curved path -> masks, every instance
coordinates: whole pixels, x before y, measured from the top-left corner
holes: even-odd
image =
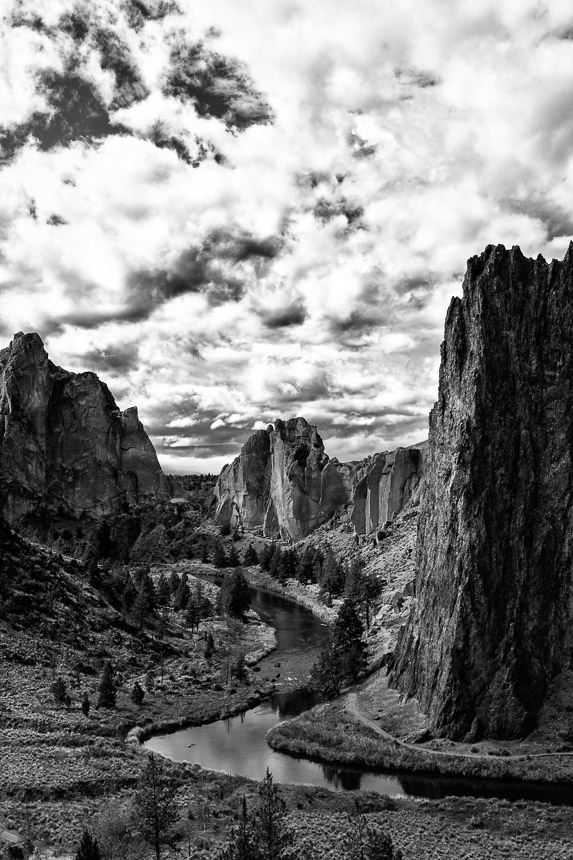
[[[374,721],[358,709],[357,693],[348,693],[345,702],[345,709],[360,722],[382,737],[388,742],[417,753],[423,752],[429,754],[465,758],[475,760],[483,759],[488,761],[497,758],[507,761],[524,761],[534,758],[562,756],[567,757],[573,756],[573,752],[552,752],[497,756],[486,754],[465,753],[447,750],[438,750],[406,742],[394,737],[379,726]]]

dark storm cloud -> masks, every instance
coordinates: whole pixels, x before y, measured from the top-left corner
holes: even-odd
[[[143,100],[149,95],[149,91],[145,85],[133,59],[128,46],[113,30],[99,27],[95,29],[94,34],[95,43],[101,54],[101,65],[102,69],[111,71],[115,75],[116,92],[111,105],[112,110],[128,107],[134,103]]]
[[[137,32],[141,30],[147,21],[160,20],[166,17],[170,14],[181,14],[181,11],[177,3],[172,0],[151,0],[151,2],[143,2],[143,0],[125,0],[124,7],[129,26]]]
[[[266,328],[273,329],[284,328],[302,325],[305,321],[307,317],[307,313],[303,305],[299,303],[295,303],[286,307],[270,312],[265,312],[261,313],[261,318],[263,323]]]
[[[252,125],[268,123],[273,119],[270,107],[255,87],[245,66],[236,59],[225,57],[207,48],[202,40],[191,44],[183,38],[173,48],[171,54],[171,67],[164,86],[164,93],[184,101],[192,101],[199,116],[221,119],[227,126],[243,130]]]
[[[123,127],[111,123],[108,112],[103,101],[93,84],[75,71],[69,70],[63,74],[53,71],[44,72],[38,78],[38,89],[45,97],[49,107],[49,112],[35,111],[28,120],[11,128],[0,128],[0,145],[2,149],[0,161],[11,159],[30,137],[36,138],[41,150],[48,151],[59,145],[65,146],[77,139],[91,141],[124,131]]]
[[[503,200],[503,204],[509,211],[527,215],[529,217],[538,219],[545,227],[549,242],[554,238],[573,235],[573,216],[556,203],[532,197],[526,200]]]
[[[332,200],[322,197],[316,203],[313,210],[314,217],[322,223],[327,223],[340,216],[345,217],[349,227],[359,227],[364,211],[362,206],[350,203],[343,197]]]
[[[239,302],[247,288],[243,275],[235,272],[234,267],[241,263],[250,262],[256,272],[280,253],[282,243],[274,238],[259,239],[246,232],[233,232],[223,228],[209,233],[199,246],[188,249],[181,254],[170,269],[136,272],[130,276],[128,285],[131,298],[135,305],[150,312],[157,304],[187,293],[204,293],[212,307],[228,302]]]
[[[152,311],[153,307],[143,302],[134,302],[121,308],[108,311],[88,310],[62,314],[58,323],[56,323],[56,327],[60,328],[65,324],[71,324],[87,330],[95,329],[107,322],[139,322],[148,318]]]

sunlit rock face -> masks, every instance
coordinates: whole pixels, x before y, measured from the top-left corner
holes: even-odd
[[[219,523],[233,525],[240,522],[247,530],[261,527],[265,535],[299,540],[330,519],[336,511],[344,507],[350,508],[352,522],[357,533],[369,532],[393,517],[408,501],[420,478],[422,459],[418,449],[399,449],[393,453],[375,455],[360,462],[342,464],[335,458],[329,459],[317,429],[302,417],[285,421],[277,420],[275,426],[259,431],[247,440],[238,458],[222,470],[215,491],[217,504],[216,518]]]
[[[469,260],[462,299],[453,299],[447,315],[441,358],[439,397],[430,416],[430,433],[424,492],[420,508],[417,559],[416,602],[398,643],[392,680],[403,692],[417,697],[438,733],[455,738],[514,737],[532,730],[550,680],[571,666],[573,654],[572,600],[573,540],[573,354],[573,247],[562,262],[526,259],[517,247],[509,251],[498,245]]]
[[[125,503],[131,505],[154,498],[168,498],[170,494],[169,482],[161,470],[153,447],[134,408],[121,412],[106,385],[93,373],[71,373],[51,364],[39,335],[18,333],[8,348],[0,351],[0,474],[2,485],[3,513],[9,523],[14,523],[25,514],[41,508],[76,516],[84,512],[98,516],[109,514]]]

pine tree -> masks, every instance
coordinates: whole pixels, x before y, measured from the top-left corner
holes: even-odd
[[[235,545],[232,543],[228,554],[227,565],[229,567],[236,567],[240,566],[240,559]]]
[[[116,703],[116,687],[114,681],[114,674],[112,664],[108,662],[105,666],[99,688],[97,706],[98,708],[102,707],[110,709],[114,708]]]
[[[135,795],[135,807],[137,812],[140,829],[144,839],[152,845],[154,849],[156,860],[160,860],[162,845],[166,842],[170,829],[177,819],[178,815],[175,799],[177,788],[168,782],[163,765],[151,752],[148,762],[141,775],[138,790]]]
[[[253,827],[252,822],[247,812],[246,798],[242,797],[242,809],[238,826],[232,830],[231,836],[227,845],[218,855],[217,860],[263,860],[256,844],[253,832]]]
[[[266,860],[282,860],[288,853],[292,844],[292,835],[286,824],[286,804],[280,796],[277,787],[273,782],[272,772],[267,768],[265,777],[258,789],[258,801],[253,817],[253,833],[260,857]]]
[[[84,716],[88,717],[90,710],[91,706],[91,702],[87,692],[85,692],[82,700],[81,707]]]
[[[274,550],[274,544],[269,545],[265,544],[262,548],[259,554],[259,564],[261,572],[269,572],[270,563]]]
[[[219,540],[215,545],[212,562],[214,566],[220,568],[224,568],[228,566],[227,557],[223,546]]]
[[[231,573],[226,575],[219,591],[217,599],[217,608],[219,613],[239,617],[247,610],[251,603],[251,599],[248,584],[243,574],[240,569],[236,569]]]
[[[335,642],[343,655],[345,676],[355,683],[367,667],[367,656],[366,645],[363,639],[363,626],[354,601],[346,599],[340,608],[334,624],[333,634]]]
[[[215,644],[213,636],[211,632],[209,632],[206,638],[206,642],[204,652],[205,659],[210,662],[215,651]]]
[[[157,604],[161,607],[167,607],[172,596],[170,584],[163,572],[160,575],[157,585],[156,593],[157,599]]]
[[[257,565],[259,562],[259,558],[255,549],[250,542],[245,553],[243,564],[247,566]]]
[[[174,597],[180,585],[181,579],[177,572],[174,570],[172,570],[169,582],[172,593]]]
[[[140,706],[143,702],[145,694],[143,689],[139,683],[135,682],[131,692],[131,700],[136,706]]]
[[[55,701],[57,705],[61,708],[65,702],[67,694],[67,686],[63,678],[58,676],[52,685],[50,689]]]
[[[187,607],[190,597],[190,589],[188,583],[188,577],[186,573],[183,573],[180,584],[174,599],[174,608],[176,611],[183,610]]]
[[[75,860],[101,860],[101,856],[97,840],[88,831],[84,829],[79,846],[75,855]]]
[[[331,634],[320,653],[317,661],[311,669],[310,680],[311,685],[329,699],[333,698],[339,694],[345,677],[345,669],[342,651]]]

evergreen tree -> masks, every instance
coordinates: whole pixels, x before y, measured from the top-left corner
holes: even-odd
[[[139,787],[135,795],[135,806],[140,829],[144,839],[153,846],[156,860],[161,860],[161,849],[168,839],[170,829],[177,819],[178,815],[175,799],[177,787],[169,784],[165,772],[164,767],[152,752],[139,780]]]
[[[217,608],[219,613],[239,617],[250,607],[251,599],[248,584],[243,574],[240,569],[236,569],[231,573],[226,575],[220,588],[217,600]]]
[[[214,566],[220,568],[224,568],[228,566],[227,557],[222,543],[219,540],[215,545],[214,549],[213,554],[212,562]]]
[[[75,860],[101,860],[101,856],[97,840],[93,837],[89,831],[85,830],[84,829],[79,846],[75,855]]]
[[[176,611],[183,610],[187,607],[190,597],[190,589],[188,583],[188,577],[185,572],[182,576],[180,584],[174,599],[174,608]]]
[[[162,572],[158,580],[156,591],[157,604],[161,607],[165,607],[169,605],[172,595],[170,584],[163,572]]]
[[[171,590],[173,596],[175,596],[180,585],[181,579],[177,572],[174,570],[172,570],[169,582]]]
[[[403,860],[402,852],[394,846],[392,838],[375,822],[369,822],[364,814],[349,816],[349,826],[343,838],[344,853],[346,860]]]
[[[253,817],[253,833],[260,857],[266,860],[282,860],[289,854],[292,843],[292,834],[286,824],[286,804],[280,796],[277,787],[273,782],[272,772],[267,768],[265,777],[258,789],[258,798]]]
[[[313,687],[318,690],[328,699],[333,698],[339,694],[345,677],[345,669],[342,651],[331,634],[319,655],[317,662],[313,665],[310,675],[310,682]]]
[[[231,836],[227,845],[223,850],[219,852],[217,860],[262,860],[262,858],[254,838],[252,822],[247,812],[246,800],[243,796],[242,803],[242,809],[238,826],[232,830]]]
[[[340,608],[335,622],[333,631],[334,639],[343,656],[345,674],[353,683],[357,683],[359,675],[363,673],[367,666],[367,657],[366,646],[363,640],[363,626],[354,601],[346,599]]]
[[[228,554],[227,565],[229,567],[236,567],[240,566],[240,560],[236,546],[232,543]]]
[[[116,703],[116,688],[114,680],[114,674],[112,664],[108,662],[105,666],[98,691],[98,695],[97,708],[103,707],[110,709],[114,708]]]
[[[155,612],[156,602],[156,596],[153,581],[148,573],[144,573],[141,578],[139,588],[133,606],[133,613],[137,621],[139,630],[143,629],[144,624],[147,617]]]
[[[134,604],[137,594],[131,577],[128,577],[123,590],[121,600],[123,617],[125,621],[126,616],[131,610]]]
[[[245,553],[243,564],[246,566],[251,566],[259,564],[259,558],[255,549],[250,542]]]
[[[265,544],[261,550],[259,554],[259,564],[261,572],[268,572],[270,567],[270,562],[273,555],[274,549],[274,544]]]
[[[140,706],[143,702],[145,694],[143,689],[139,683],[135,682],[131,692],[131,700],[136,706]]]
[[[215,644],[213,636],[211,632],[208,632],[206,639],[206,642],[204,652],[205,659],[210,662],[215,651]]]
[[[91,702],[87,692],[85,692],[82,700],[81,707],[84,716],[88,717],[90,710],[91,706]]]
[[[59,707],[63,706],[66,700],[67,694],[67,686],[63,678],[58,676],[51,686],[50,690],[53,696],[56,703]]]

